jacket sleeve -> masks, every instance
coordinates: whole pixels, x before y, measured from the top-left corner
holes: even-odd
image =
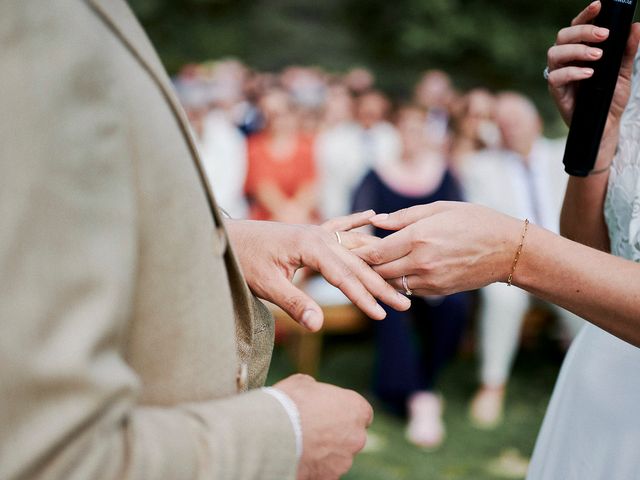
[[[139,380],[122,356],[134,296],[137,254],[137,223],[131,148],[121,112],[117,85],[101,58],[101,43],[87,7],[80,1],[9,0],[3,4],[0,20],[0,173],[0,404],[0,479],[141,479],[284,479],[296,477],[295,438],[288,416],[278,401],[260,390],[204,403],[175,405],[164,408],[139,405]]]

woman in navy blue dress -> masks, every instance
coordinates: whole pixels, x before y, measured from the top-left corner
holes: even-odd
[[[376,394],[396,411],[408,413],[407,437],[410,442],[428,449],[436,448],[444,441],[445,429],[442,420],[442,399],[435,391],[438,374],[457,350],[469,309],[470,293],[460,293],[444,297],[412,297],[412,307],[407,312],[398,312],[385,306],[387,319],[375,323],[377,355],[374,388]],[[398,112],[397,125],[403,144],[403,159],[372,170],[365,176],[354,197],[354,211],[373,209],[380,214],[441,200],[461,200],[460,188],[449,170],[444,155],[427,145],[424,129],[424,112],[415,107],[404,107]],[[376,229],[374,234],[380,238],[393,232]]]

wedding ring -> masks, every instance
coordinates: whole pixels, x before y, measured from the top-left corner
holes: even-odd
[[[548,81],[550,73],[549,67],[548,66],[544,69],[543,74],[543,76],[546,81]]]
[[[406,292],[404,292],[406,296],[411,296],[413,293],[411,289],[409,288],[406,275],[403,275],[402,278],[402,285],[405,291]]]
[[[341,245],[342,245],[342,240],[340,235],[338,231],[336,231],[334,232],[337,239],[338,244]]]

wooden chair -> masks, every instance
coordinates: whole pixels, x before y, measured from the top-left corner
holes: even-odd
[[[362,332],[367,326],[368,320],[362,312],[351,304],[322,306],[324,317],[324,323],[322,329],[316,333],[310,332],[293,320],[285,312],[275,305],[270,305],[275,318],[278,331],[283,332],[286,338],[285,347],[288,351],[298,372],[314,376],[317,372],[321,359],[324,334],[345,334]]]

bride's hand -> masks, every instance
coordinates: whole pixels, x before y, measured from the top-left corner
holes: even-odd
[[[579,82],[591,77],[593,73],[592,63],[602,58],[602,49],[597,46],[609,37],[609,31],[590,24],[601,11],[601,1],[594,1],[587,7],[572,21],[571,26],[561,29],[557,36],[556,43],[548,50],[549,90],[566,125],[570,125],[575,103],[575,95]],[[619,76],[618,82],[609,114],[608,124],[610,128],[616,126],[620,119],[629,98],[634,58],[637,50],[640,37],[640,25],[634,23],[629,39]]]
[[[437,202],[432,204],[413,207],[387,215],[379,215],[371,219],[371,223],[380,228],[397,232],[376,243],[358,248],[353,251],[368,263],[375,266],[374,270],[399,290],[403,290],[402,276],[406,275],[408,287],[417,295],[442,295],[479,288],[498,281],[506,281],[511,271],[513,260],[519,245],[523,226],[522,221],[478,205],[456,202]]]

